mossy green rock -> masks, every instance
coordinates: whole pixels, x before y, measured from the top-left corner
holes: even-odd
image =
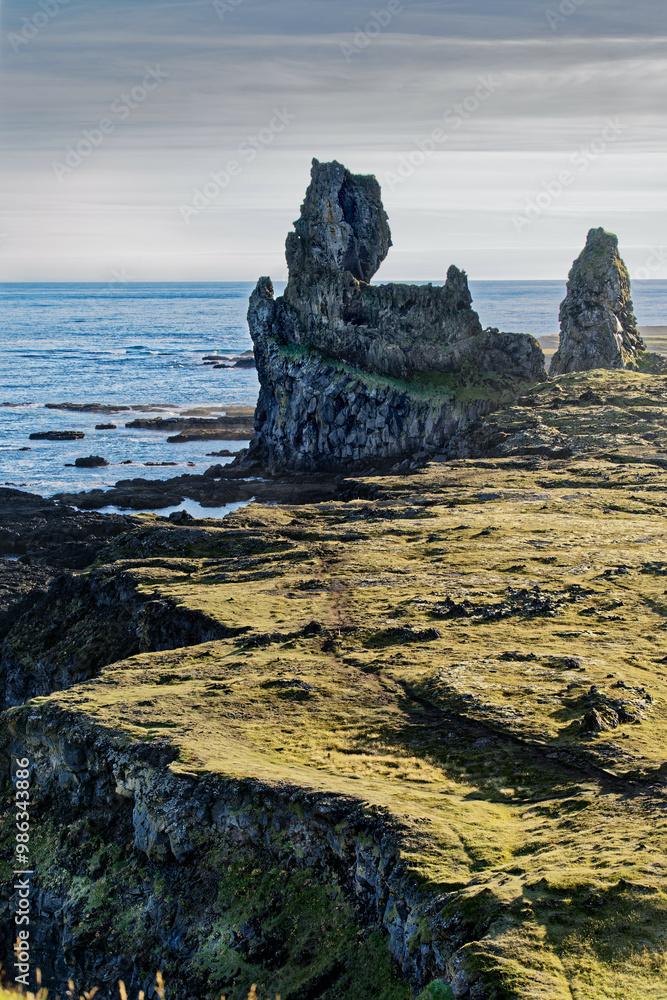
[[[454,1000],[454,995],[450,986],[446,984],[441,980],[436,980],[420,994],[417,1000]]]

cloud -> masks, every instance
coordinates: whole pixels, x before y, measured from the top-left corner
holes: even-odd
[[[10,0],[2,5],[2,161],[0,230],[15,235],[0,247],[7,277],[17,273],[12,261],[37,256],[75,277],[141,245],[146,269],[159,276],[168,247],[169,267],[192,274],[193,262],[219,254],[222,280],[242,242],[240,259],[250,278],[262,269],[252,261],[252,246],[267,250],[262,218],[271,216],[272,259],[281,260],[283,237],[301,202],[311,156],[336,157],[356,169],[386,175],[440,127],[447,133],[428,166],[393,193],[394,212],[429,212],[438,203],[442,226],[449,217],[456,232],[454,202],[487,206],[474,220],[479,248],[496,246],[499,220],[533,193],[555,164],[592,141],[610,116],[624,123],[615,153],[592,165],[589,175],[607,200],[597,208],[606,218],[631,203],[646,181],[645,156],[665,150],[664,82],[667,65],[667,7],[649,0],[634,10],[617,0],[604,5],[584,0],[553,31],[544,13],[562,6],[530,0],[403,1],[391,20],[349,56],[343,51],[386,4],[322,0],[241,0],[220,17],[209,0],[68,0],[47,0],[62,6],[18,51],[9,40],[40,7],[38,0]],[[220,171],[246,140],[267,127],[276,106],[295,116],[293,124],[272,139],[186,233],[178,225],[178,207],[216,171]],[[106,117],[115,127],[75,170],[57,182],[52,167]],[[143,80],[148,66],[160,66],[167,78],[119,122],[110,109]],[[587,208],[569,196],[547,213],[544,233],[555,219],[567,226],[571,243]],[[465,117],[455,107],[474,105],[474,93],[483,77],[494,79],[493,94]],[[519,243],[510,249],[517,268],[534,266],[530,250]],[[407,241],[405,255],[421,243],[413,226],[397,222]],[[666,220],[643,212],[646,242]],[[514,173],[490,169],[494,155],[514,164]],[[424,253],[437,250],[439,235],[424,234]],[[458,155],[466,156],[467,170],[460,176],[455,163]],[[652,189],[656,203],[663,194],[658,176]],[[443,189],[456,195],[443,201]]]

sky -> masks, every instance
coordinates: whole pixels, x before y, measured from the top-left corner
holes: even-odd
[[[380,183],[395,243],[376,280],[442,280],[451,262],[467,270],[472,279],[564,279],[593,225],[615,231],[633,279],[667,278],[667,170],[667,5],[661,0],[502,0],[378,0],[377,5],[339,0],[0,0],[0,281],[253,281],[264,273],[285,280],[284,244],[308,185],[311,159],[337,159],[354,172],[375,173]]]

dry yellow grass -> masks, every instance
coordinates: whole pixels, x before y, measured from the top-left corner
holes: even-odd
[[[47,1000],[49,993],[48,989],[40,987],[36,993],[31,992],[0,985],[0,1000],[40,1000]],[[160,1000],[165,1000],[167,992],[163,978],[159,970],[156,976],[156,992]],[[91,1000],[99,992],[96,987],[90,991],[86,991],[79,996],[78,1000]],[[123,981],[119,981],[118,988],[120,1000],[128,1000],[128,993]],[[253,985],[246,1000],[259,1000],[256,985]],[[67,996],[71,998],[77,997],[74,983],[70,980]],[[139,991],[137,1000],[144,1000],[144,991]],[[41,982],[41,972],[37,970],[37,982]],[[275,1000],[281,1000],[279,994]],[[223,996],[221,1000],[227,999]]]

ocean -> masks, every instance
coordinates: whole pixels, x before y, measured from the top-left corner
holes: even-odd
[[[162,479],[187,472],[200,473],[214,463],[227,460],[210,457],[211,451],[242,449],[247,442],[210,441],[169,444],[165,433],[125,428],[125,422],[140,416],[166,416],[197,407],[254,406],[258,391],[256,371],[244,369],[215,370],[202,360],[209,354],[239,354],[252,348],[245,317],[253,283],[189,283],[119,284],[0,284],[0,483],[50,496],[56,493],[112,486],[117,480],[135,477]],[[543,337],[558,334],[558,307],[566,291],[563,281],[506,282],[470,281],[471,291],[483,325]],[[641,326],[667,326],[667,281],[638,282],[633,289],[637,317]],[[45,404],[69,402],[140,407],[135,412],[104,415],[48,409]],[[70,442],[29,441],[31,431],[83,430],[86,439]],[[77,457],[101,455],[111,464],[100,469],[68,468]],[[95,423],[117,423],[118,430],[95,430]],[[176,466],[150,466],[146,463],[176,462]],[[285,287],[276,283],[276,295]]]

